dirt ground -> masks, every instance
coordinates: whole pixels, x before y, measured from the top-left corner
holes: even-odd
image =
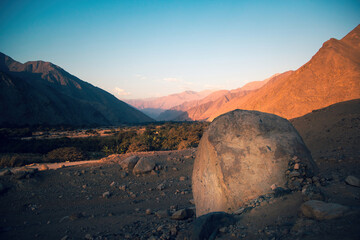
[[[16,174],[1,176],[0,203],[0,239],[180,239],[189,239],[195,216],[189,214],[181,220],[175,220],[170,217],[176,210],[187,209],[193,210],[191,186],[192,168],[197,149],[179,151],[136,153],[138,155],[154,159],[157,165],[156,170],[150,173],[137,176],[120,168],[118,160],[111,159],[75,166],[68,166],[35,172],[27,175]],[[315,220],[304,217],[301,213],[300,206],[305,200],[301,191],[295,192],[260,202],[240,215],[236,215],[237,222],[232,225],[220,228],[214,239],[360,239],[360,188],[346,184],[344,180],[349,174],[360,178],[359,147],[358,142],[360,138],[359,130],[360,114],[354,112],[354,105],[337,117],[328,118],[339,113],[339,109],[329,109],[324,112],[319,111],[292,121],[311,151],[315,161],[319,167],[319,187],[323,192],[327,202],[338,203],[350,207],[351,211],[344,216],[331,220]],[[121,155],[121,159],[128,158],[131,154]],[[345,109],[344,105],[338,108]]]

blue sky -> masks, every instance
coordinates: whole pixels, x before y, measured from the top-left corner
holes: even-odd
[[[122,99],[162,96],[186,90],[225,89],[232,89],[240,87],[250,81],[262,80],[275,73],[297,69],[311,58],[325,41],[333,37],[340,39],[360,23],[360,1],[305,1],[244,1],[210,1],[173,1],[169,0],[159,1],[93,1],[89,0],[57,1],[32,1],[1,0],[0,5],[0,51],[23,63],[32,60],[50,61],[83,80],[108,91]]]

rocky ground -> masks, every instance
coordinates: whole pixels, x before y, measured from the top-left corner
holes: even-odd
[[[290,192],[269,189],[269,193],[250,203],[233,215],[224,214],[195,218],[191,187],[191,176],[196,149],[164,152],[136,153],[138,164],[141,159],[147,159],[135,171],[131,170],[134,162],[131,154],[109,157],[100,161],[76,166],[60,166],[50,169],[38,165],[38,170],[22,168],[11,171],[4,169],[0,171],[0,239],[192,239],[278,239],[360,239],[360,184],[359,145],[356,145],[360,135],[358,130],[359,114],[342,114],[338,119],[345,124],[338,124],[336,119],[332,126],[323,129],[309,122],[321,120],[321,116],[298,119],[293,123],[308,144],[320,172],[316,177],[302,181],[299,189]],[[334,142],[332,134],[338,132],[348,137]],[[324,151],[327,144],[330,151]]]

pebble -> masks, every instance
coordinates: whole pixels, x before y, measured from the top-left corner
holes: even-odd
[[[180,176],[179,180],[182,181],[184,181],[188,178],[184,176]]]
[[[67,236],[66,234],[65,236],[60,239],[63,240],[68,240],[69,238],[68,234]]]
[[[290,178],[295,177],[299,177],[300,175],[301,174],[297,171],[292,171],[294,172],[290,172],[289,176]]]
[[[156,212],[155,215],[159,218],[165,218],[169,217],[169,211],[167,210],[160,210]]]
[[[357,178],[357,177],[350,175],[346,177],[345,182],[350,185],[352,186],[359,187],[360,187],[360,179]]]
[[[147,210],[146,208],[146,215],[151,215],[152,214],[152,210],[148,208]]]
[[[162,183],[158,185],[157,187],[158,191],[159,189],[160,191],[165,189],[165,185],[166,184]]]
[[[112,195],[111,194],[108,190],[106,193],[105,191],[102,195],[103,198],[108,198]]]
[[[174,214],[170,217],[174,220],[184,220],[188,218],[192,217],[192,211],[191,211],[187,209],[183,209],[179,210],[173,213]]]
[[[294,166],[294,170],[299,170],[300,168],[300,164],[298,163],[297,162]]]
[[[85,237],[85,239],[89,240],[93,240],[94,239],[92,235],[90,234],[86,234]]]
[[[115,187],[117,184],[114,180],[110,185],[111,187]]]

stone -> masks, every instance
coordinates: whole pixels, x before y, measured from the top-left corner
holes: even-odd
[[[294,166],[294,170],[299,170],[300,168],[300,164],[298,163],[297,162]]]
[[[290,178],[295,177],[299,177],[300,175],[301,174],[297,171],[292,171],[294,172],[290,172],[289,176]]]
[[[139,159],[137,163],[134,167],[133,170],[133,174],[142,174],[150,172],[154,169],[155,165],[155,161],[151,159],[143,157]]]
[[[108,190],[106,193],[105,191],[102,195],[103,198],[108,198],[112,195],[111,194]]]
[[[348,212],[349,208],[345,206],[339,204],[333,203],[327,203],[322,201],[316,200],[311,200],[306,202],[301,205],[301,211],[304,216],[310,218],[317,220],[328,220],[338,218],[344,216],[344,214]]]
[[[158,185],[157,188],[157,189],[161,191],[165,189],[165,183],[162,183]]]
[[[68,234],[67,236],[66,234],[65,236],[60,239],[63,240],[68,240],[69,238]]]
[[[198,240],[215,239],[216,234],[219,229],[226,226],[233,224],[236,222],[234,216],[230,214],[228,214],[224,212],[213,212],[201,216],[194,221],[192,225],[192,229],[191,238],[193,240]]]
[[[193,216],[193,212],[191,210],[187,209],[181,209],[177,211],[172,214],[171,219],[176,220],[184,220],[189,218]]]
[[[146,209],[145,213],[147,214],[145,215],[151,215],[152,214],[152,210],[150,209]]]
[[[49,167],[45,164],[43,164],[39,166],[38,169],[40,171],[44,171],[49,170]]]
[[[187,177],[183,176],[180,176],[179,180],[182,181],[183,181],[187,180]]]
[[[352,186],[359,187],[360,187],[360,179],[354,176],[349,175],[349,176],[346,177],[345,182],[350,185]]]
[[[131,156],[119,162],[120,166],[124,169],[127,170],[132,170],[137,163],[139,159],[139,157],[137,156]]]
[[[85,237],[85,239],[89,240],[93,240],[94,239],[92,235],[90,234],[86,234]]]
[[[167,210],[160,210],[156,212],[155,215],[159,218],[165,218],[169,217],[169,211]]]
[[[124,178],[128,176],[128,173],[127,173],[123,171],[122,170],[119,174],[120,178]]]
[[[288,178],[285,173],[289,168],[289,163],[294,155],[301,158],[301,163],[306,171],[305,176],[311,177],[318,170],[312,158],[310,153],[299,134],[289,121],[276,115],[255,111],[235,110],[218,117],[212,122],[201,138],[194,163],[192,178],[192,188],[196,206],[197,216],[216,211],[233,212],[259,196],[271,193],[271,187],[274,183],[277,187],[287,188]]]
[[[303,200],[306,201],[313,200],[317,200],[324,201],[325,199],[325,195],[322,190],[318,187],[314,185],[308,185],[302,189]]]

